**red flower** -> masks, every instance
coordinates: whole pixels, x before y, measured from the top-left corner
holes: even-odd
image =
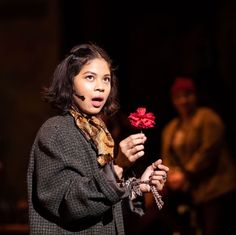
[[[137,128],[141,129],[145,129],[154,127],[155,123],[155,118],[154,114],[150,112],[148,113],[146,113],[146,108],[142,107],[138,108],[137,108],[136,112],[132,113],[128,116],[128,120],[130,121],[131,125]]]

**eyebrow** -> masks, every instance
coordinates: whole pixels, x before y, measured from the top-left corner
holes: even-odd
[[[99,75],[96,73],[91,71],[87,71],[82,74],[84,75],[88,74]],[[111,76],[110,72],[109,74],[104,74],[104,76],[107,76],[111,77]]]

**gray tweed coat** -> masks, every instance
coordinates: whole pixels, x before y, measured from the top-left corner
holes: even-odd
[[[28,187],[29,216],[30,234],[44,235],[51,234],[55,235],[64,234],[105,234],[124,234],[124,228],[121,204],[121,196],[123,192],[119,192],[112,187],[103,171],[99,167],[96,158],[96,149],[90,142],[85,139],[83,135],[75,125],[74,120],[70,115],[52,117],[43,124],[36,136],[31,152],[27,175]]]

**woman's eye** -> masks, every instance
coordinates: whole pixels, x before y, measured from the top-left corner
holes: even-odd
[[[85,77],[87,78],[85,79],[89,80],[93,80],[95,78],[91,75]]]
[[[111,81],[111,77],[104,77],[104,81],[106,82],[110,82]]]

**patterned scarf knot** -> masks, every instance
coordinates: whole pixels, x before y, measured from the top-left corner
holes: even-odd
[[[72,107],[69,111],[72,116],[74,117],[76,125],[81,129],[85,136],[87,140],[92,140],[93,142],[96,146],[98,151],[98,155],[97,160],[98,162],[102,167],[110,161],[113,160],[114,142],[114,141],[105,124],[103,120],[102,119],[95,116],[87,116],[79,111]]]

